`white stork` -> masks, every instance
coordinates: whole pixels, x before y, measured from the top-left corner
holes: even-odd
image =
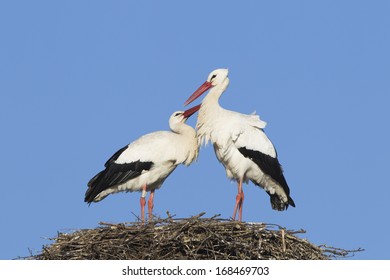
[[[85,202],[90,203],[100,201],[110,194],[124,191],[125,192],[142,191],[140,200],[141,208],[141,219],[143,224],[145,220],[145,206],[146,202],[145,198],[148,191],[150,191],[148,206],[149,219],[152,219],[152,214],[154,195],[155,190],[160,188],[164,181],[175,169],[180,164],[189,165],[198,157],[198,147],[195,129],[185,123],[187,119],[199,109],[199,105],[185,111],[178,111],[172,114],[169,121],[171,131],[158,131],[143,136],[116,152],[105,164],[105,169],[93,177],[88,183],[88,188],[85,195]]]
[[[244,195],[242,183],[250,180],[255,184],[263,188],[270,196],[271,205],[273,209],[281,211],[287,209],[289,205],[295,207],[295,203],[290,196],[290,191],[277,156],[275,148],[264,132],[266,122],[260,120],[258,115],[247,115],[224,109],[219,104],[219,98],[229,85],[228,69],[217,69],[210,73],[206,82],[199,87],[189,98],[184,104],[187,105],[196,99],[205,92],[210,89],[210,91],[203,100],[199,112],[196,126],[199,145],[212,141],[218,160],[224,165],[228,178],[237,180],[238,186],[238,192],[233,214],[234,220],[238,209],[239,222],[242,220],[242,210],[244,199]]]

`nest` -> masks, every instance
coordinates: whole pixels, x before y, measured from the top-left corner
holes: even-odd
[[[308,260],[324,260],[340,256],[345,257],[356,251],[350,251],[323,246],[316,246],[304,239],[298,238],[296,234],[305,233],[305,230],[291,231],[276,225],[257,223],[246,223],[229,220],[220,219],[216,216],[209,218],[201,218],[204,213],[189,218],[175,219],[168,214],[168,219],[157,219],[143,226],[140,222],[125,224],[118,224],[100,223],[100,226],[94,229],[84,229],[69,233],[59,233],[53,244],[45,246],[40,254],[31,257],[32,259],[47,260],[137,260],[254,260],[285,260],[289,259]]]

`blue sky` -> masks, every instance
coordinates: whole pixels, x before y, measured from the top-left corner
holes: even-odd
[[[146,133],[168,129],[168,119],[172,112],[183,109],[183,103],[215,68],[229,68],[230,86],[221,99],[221,106],[244,113],[256,111],[268,124],[265,131],[276,147],[296,206],[283,213],[271,210],[268,194],[252,184],[245,186],[244,221],[275,223],[291,229],[306,229],[307,233],[301,236],[316,244],[326,244],[347,249],[364,248],[365,252],[356,255],[354,259],[390,259],[390,228],[388,219],[390,190],[388,179],[390,133],[388,128],[390,96],[390,3],[386,1],[201,1],[56,1],[2,1],[0,5],[0,103],[2,196],[0,206],[0,259],[10,259],[36,253],[59,231],[96,227],[100,221],[111,222],[134,221],[139,212],[139,193],[117,194],[89,207],[83,201],[87,181],[103,168],[103,164],[115,151]],[[211,147],[202,147],[198,161],[189,167],[179,166],[156,194],[154,214],[164,217],[167,210],[178,217],[187,217],[205,211],[207,216],[218,214],[227,219],[232,215],[237,186],[228,180]],[[192,118],[189,123],[194,126],[196,118]]]

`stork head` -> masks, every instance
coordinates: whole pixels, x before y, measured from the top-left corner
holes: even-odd
[[[185,123],[187,119],[193,115],[193,114],[199,110],[201,105],[200,104],[198,105],[193,107],[185,111],[177,111],[172,114],[169,120],[169,122],[170,126],[181,123]]]
[[[228,69],[216,69],[210,73],[207,79],[188,99],[184,104],[185,106],[189,104],[199,97],[204,93],[211,88],[216,87],[220,87],[220,95],[226,89],[229,84],[228,71]]]
[[[220,68],[222,69],[217,69],[211,72],[208,77],[207,82],[211,83],[212,87],[213,86],[219,85],[224,83],[227,78],[228,80],[228,69],[226,69]]]

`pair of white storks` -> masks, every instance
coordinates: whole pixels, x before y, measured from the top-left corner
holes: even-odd
[[[228,69],[217,69],[210,73],[207,80],[193,93],[185,103],[186,106],[210,89],[201,104],[185,111],[178,111],[172,114],[169,121],[171,131],[159,131],[145,135],[116,152],[105,164],[105,169],[93,177],[88,183],[88,188],[85,195],[85,202],[90,203],[100,201],[111,193],[141,191],[141,221],[145,221],[146,194],[149,190],[148,211],[150,220],[152,216],[154,193],[179,164],[189,165],[197,158],[199,147],[203,143],[212,142],[216,156],[225,168],[228,178],[236,180],[238,184],[238,191],[234,208],[233,219],[235,219],[238,211],[238,220],[242,221],[242,211],[244,199],[242,183],[250,181],[261,187],[269,194],[272,208],[281,211],[287,209],[289,205],[295,207],[295,203],[290,196],[290,190],[283,174],[282,168],[278,160],[276,151],[272,143],[264,132],[266,123],[260,119],[258,115],[247,115],[224,109],[219,104],[219,98],[229,85]],[[199,109],[196,131],[190,126],[185,123],[188,118]]]

